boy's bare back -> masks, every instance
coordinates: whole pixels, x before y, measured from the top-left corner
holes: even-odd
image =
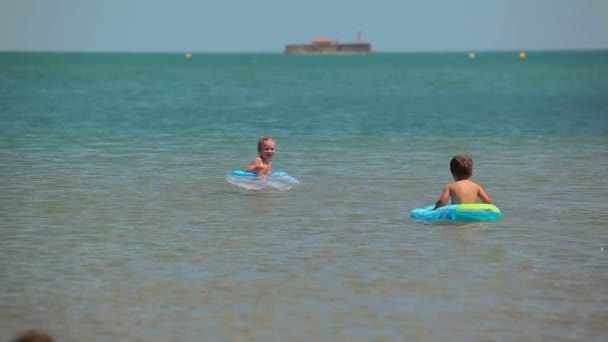
[[[454,178],[455,182],[447,184],[444,188],[440,197],[435,206],[435,209],[447,204],[449,199],[451,199],[452,204],[468,204],[475,203],[478,197],[484,203],[491,204],[492,200],[480,185],[470,180],[473,169],[473,161],[469,156],[459,155],[453,158],[450,163],[450,170]]]
[[[464,204],[475,203],[478,197],[485,203],[491,203],[491,199],[489,197],[485,192],[481,186],[474,182],[469,180],[460,180],[446,185],[446,187],[449,192],[449,197],[451,198],[452,204]]]

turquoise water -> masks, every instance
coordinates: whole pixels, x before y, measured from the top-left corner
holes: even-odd
[[[274,54],[195,55],[189,60],[178,54],[0,54],[0,339],[6,340],[30,326],[47,329],[59,340],[326,340],[351,341],[452,340],[603,340],[608,330],[608,52],[530,52],[524,61],[514,53],[481,53],[472,61],[463,54],[381,54],[365,56],[289,56]],[[463,152],[475,159],[475,177],[503,212],[503,219],[494,224],[430,225],[409,220],[409,210],[434,203],[449,178],[449,158]],[[278,145],[272,168],[287,171],[302,182],[289,191],[244,192],[227,183],[224,177],[230,169],[244,169],[254,156],[259,135],[273,135]]]

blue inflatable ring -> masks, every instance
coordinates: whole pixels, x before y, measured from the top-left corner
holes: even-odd
[[[422,208],[417,208],[412,210],[410,215],[413,220],[434,221],[449,221],[470,222],[497,221],[502,217],[502,213],[495,205],[476,203],[474,204],[459,204],[443,206],[435,210],[433,205]]]
[[[282,171],[273,172],[269,177],[264,178],[262,177],[258,177],[256,173],[247,172],[238,170],[232,170],[227,174],[226,179],[229,183],[241,188],[249,190],[260,190],[269,187],[281,190],[290,190],[295,184],[299,184],[299,181],[295,178],[291,176],[286,172]]]

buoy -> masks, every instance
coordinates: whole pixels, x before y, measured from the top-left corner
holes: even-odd
[[[521,59],[525,59],[526,57],[526,53],[524,51],[520,51],[522,52],[519,52],[519,58]]]
[[[186,53],[185,56],[186,59],[190,59],[192,56],[192,54],[190,53]]]
[[[470,52],[469,51],[468,56],[470,59],[475,59],[476,57],[476,53],[474,52]]]

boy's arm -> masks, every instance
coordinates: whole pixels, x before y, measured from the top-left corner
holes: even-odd
[[[492,204],[492,200],[491,199],[480,185],[479,188],[478,195],[482,202],[488,204]]]
[[[450,195],[450,190],[449,185],[446,185],[443,190],[442,194],[441,194],[439,199],[436,203],[434,209],[434,210],[445,205],[446,205]]]

